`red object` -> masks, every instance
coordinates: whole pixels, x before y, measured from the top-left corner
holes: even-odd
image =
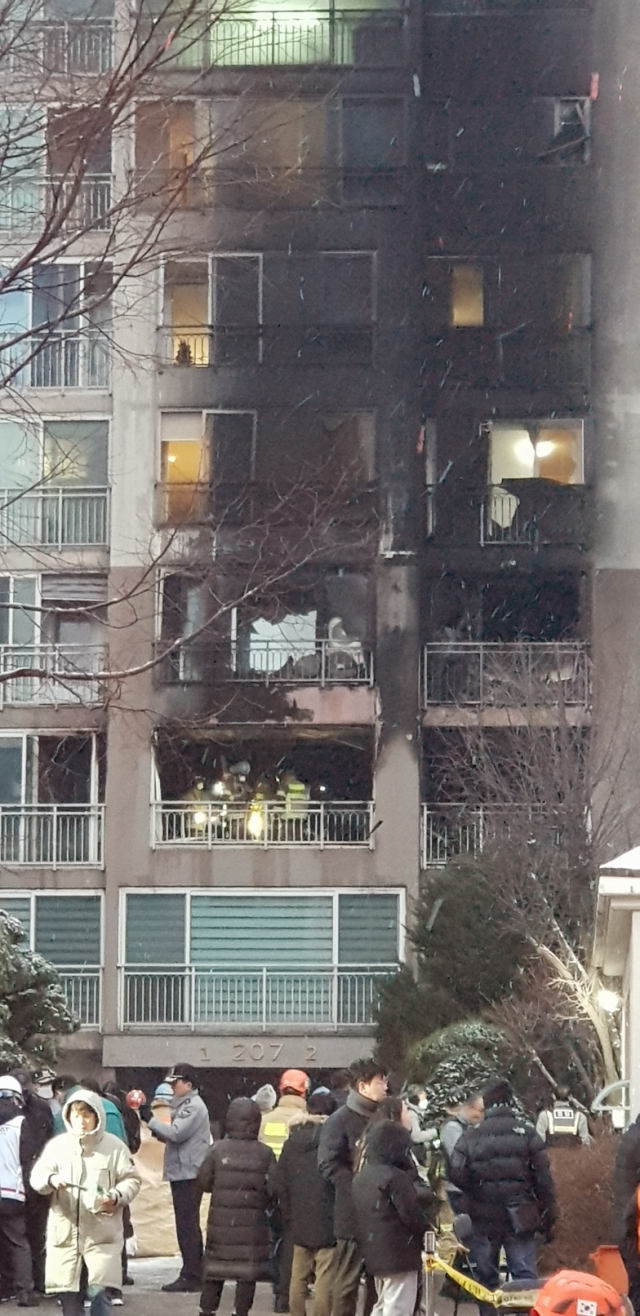
[[[617,1289],[598,1276],[576,1271],[562,1270],[548,1280],[539,1291],[532,1312],[532,1316],[600,1316],[625,1316],[625,1304]]]
[[[304,1071],[296,1069],[290,1069],[282,1073],[279,1083],[279,1089],[281,1093],[286,1089],[292,1089],[296,1094],[305,1097],[309,1087],[309,1077]]]
[[[139,1089],[133,1089],[126,1094],[126,1102],[127,1106],[135,1110],[139,1109],[143,1105],[145,1104],[147,1099],[145,1093]]]
[[[618,1248],[612,1245],[599,1245],[593,1253],[589,1254],[589,1259],[593,1264],[597,1276],[608,1283],[622,1295],[628,1295],[628,1276]]]

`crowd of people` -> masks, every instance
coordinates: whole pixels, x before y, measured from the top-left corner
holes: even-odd
[[[524,1117],[509,1082],[499,1078],[451,1106],[442,1128],[424,1127],[420,1100],[388,1095],[387,1074],[376,1060],[361,1060],[314,1089],[304,1070],[284,1070],[276,1090],[269,1084],[229,1103],[223,1136],[213,1136],[207,1107],[198,1090],[198,1072],[188,1064],[175,1064],[161,1088],[171,1094],[170,1119],[161,1119],[143,1094],[118,1092],[117,1085],[50,1075],[49,1100],[36,1093],[32,1076],[23,1069],[0,1078],[0,1297],[15,1294],[19,1306],[36,1306],[44,1293],[58,1295],[65,1316],[79,1316],[88,1302],[93,1316],[107,1316],[128,1282],[126,1237],[131,1231],[129,1207],[141,1187],[135,1160],[143,1124],[164,1147],[164,1175],[170,1186],[182,1267],[164,1291],[199,1294],[200,1316],[217,1312],[226,1280],[235,1283],[234,1316],[249,1316],[258,1281],[272,1280],[275,1311],[304,1316],[311,1285],[316,1316],[355,1316],[361,1284],[365,1286],[363,1316],[415,1316],[423,1303],[422,1260],[425,1231],[437,1228],[442,1211],[471,1219],[467,1262],[476,1278],[491,1290],[498,1286],[501,1251],[513,1280],[532,1281],[537,1277],[536,1237],[552,1238],[557,1211],[547,1146],[588,1144],[587,1123],[563,1090],[535,1126]],[[632,1143],[640,1179],[640,1122],[622,1140],[621,1151]],[[205,1241],[200,1226],[202,1194],[210,1195]],[[434,1184],[433,1158],[435,1148],[440,1159],[440,1192]],[[493,1309],[480,1303],[481,1316]]]

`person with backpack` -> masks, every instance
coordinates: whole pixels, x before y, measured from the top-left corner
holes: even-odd
[[[198,1171],[197,1180],[200,1190],[211,1194],[204,1254],[200,1316],[211,1316],[218,1311],[226,1279],[235,1281],[234,1316],[247,1316],[252,1306],[257,1281],[269,1278],[269,1259],[270,1239],[267,1212],[277,1193],[276,1162],[273,1151],[258,1139],[261,1118],[259,1108],[251,1098],[240,1097],[231,1102],[227,1115],[225,1137],[213,1144]]]
[[[335,1255],[335,1243],[333,1219],[334,1200],[333,1187],[322,1175],[318,1167],[318,1149],[322,1125],[335,1109],[334,1097],[328,1093],[311,1093],[308,1099],[308,1113],[303,1121],[292,1126],[278,1163],[277,1177],[278,1193],[285,1232],[290,1234],[293,1244],[293,1252],[288,1309],[291,1316],[305,1316],[308,1286],[314,1282],[314,1316],[331,1316],[333,1296],[333,1267]]]
[[[429,1223],[427,1212],[418,1200],[414,1165],[411,1159],[411,1133],[401,1123],[388,1119],[372,1122],[367,1130],[366,1157],[353,1180],[352,1189],[357,1235],[368,1274],[373,1275],[377,1294],[376,1316],[412,1316],[416,1305],[424,1235]]]

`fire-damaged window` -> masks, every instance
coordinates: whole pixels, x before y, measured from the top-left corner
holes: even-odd
[[[165,524],[177,525],[205,520],[214,512],[227,507],[234,492],[239,495],[252,476],[255,448],[257,418],[254,412],[221,411],[217,412],[187,412],[163,413],[161,417],[161,483],[162,499],[161,518]]]
[[[371,678],[372,614],[371,582],[366,575],[338,568],[324,573],[320,579],[307,585],[289,586],[274,598],[257,599],[252,609],[234,610],[232,625],[232,668],[240,679],[288,682],[366,682]]]
[[[423,297],[425,325],[428,332],[439,333],[449,328],[486,327],[507,331],[503,343],[503,351],[512,345],[516,351],[526,335],[537,329],[549,330],[558,335],[568,335],[591,324],[591,258],[585,254],[570,253],[552,256],[506,257],[499,261],[488,259],[430,257],[426,263]]]
[[[163,573],[159,583],[159,651],[160,661],[159,674],[162,682],[202,682],[211,676],[211,668],[214,655],[214,638],[207,624],[217,609],[209,582],[200,576],[176,571]]]
[[[580,515],[575,522],[575,498],[569,496],[567,487],[584,484],[584,461],[583,420],[554,420],[490,422],[485,428],[489,449],[489,494],[483,511],[482,542],[533,542],[549,535],[553,541],[574,542],[580,534]]]

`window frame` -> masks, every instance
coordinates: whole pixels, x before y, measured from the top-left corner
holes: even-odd
[[[88,964],[81,967],[90,971],[103,971],[105,966],[105,919],[104,915],[105,895],[103,888],[94,888],[89,890],[78,888],[63,888],[58,890],[45,892],[40,889],[9,888],[0,890],[0,909],[3,899],[28,899],[30,905],[29,950],[35,954],[36,912],[38,899],[77,897],[99,899],[100,930],[100,962],[96,964]],[[74,966],[56,965],[60,972],[73,971]]]
[[[564,483],[556,482],[559,488],[586,488],[586,456],[585,449],[586,429],[586,416],[571,417],[562,415],[557,417],[541,416],[523,418],[498,416],[480,423],[480,437],[485,436],[487,441],[487,490],[503,487],[502,483],[496,484],[491,478],[492,455],[491,446],[493,427],[521,427],[529,431],[535,427],[564,429],[562,428],[580,427],[580,479]],[[524,475],[520,478],[534,482],[545,477],[533,474],[529,476]],[[508,479],[517,477],[505,477]]]

